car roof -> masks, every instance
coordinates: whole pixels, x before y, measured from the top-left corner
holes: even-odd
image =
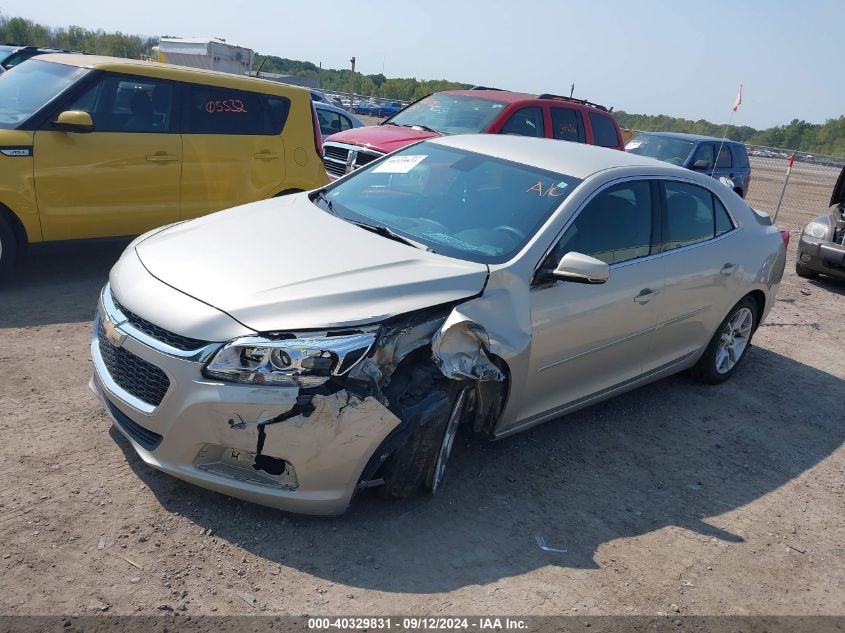
[[[582,179],[600,171],[614,168],[639,166],[658,169],[657,173],[664,173],[668,170],[686,175],[689,171],[651,158],[613,149],[553,139],[508,135],[476,134],[474,135],[452,135],[430,139],[424,142],[432,143],[487,155]]]
[[[309,89],[266,79],[250,76],[157,62],[104,56],[72,53],[68,54],[46,54],[38,57],[38,61],[47,62],[113,72],[132,74],[163,79],[169,79],[255,91],[259,91],[256,82],[260,82],[261,87],[260,91],[269,94],[288,94],[296,92],[311,98]]]
[[[717,137],[687,133],[673,132],[663,132],[645,131],[641,133],[650,135],[689,141],[695,142],[698,141],[722,142],[723,139]],[[725,144],[731,143],[742,144],[735,141],[728,139],[724,139]]]

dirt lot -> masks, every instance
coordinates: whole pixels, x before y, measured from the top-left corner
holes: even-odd
[[[141,465],[127,442],[113,428],[88,389],[90,324],[97,292],[126,241],[34,247],[19,275],[0,290],[0,476],[4,485],[0,497],[0,614],[161,613],[169,608],[189,614],[554,614],[845,614],[845,448],[845,343],[841,334],[845,313],[845,283],[800,281],[789,264],[776,307],[756,337],[750,357],[729,384],[703,387],[684,376],[673,377],[496,444],[460,440],[441,496],[393,503],[362,497],[345,516],[333,519],[297,517],[240,502],[172,479]],[[563,551],[543,551],[539,542]]]

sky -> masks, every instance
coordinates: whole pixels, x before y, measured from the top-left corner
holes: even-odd
[[[841,25],[845,22],[845,0],[712,0],[692,2],[645,0],[556,0],[399,0],[379,2],[341,0],[293,1],[289,0],[144,2],[41,0],[0,0],[0,15],[20,16],[54,27],[73,25],[143,35],[215,36],[269,55],[321,63],[326,68],[346,68],[354,55],[358,72],[424,79],[443,79],[529,92],[569,93],[570,84],[575,83],[575,96],[633,113],[670,115],[719,123],[728,121],[740,82],[744,85],[743,102],[733,123],[763,128],[802,119],[816,124],[845,114]]]

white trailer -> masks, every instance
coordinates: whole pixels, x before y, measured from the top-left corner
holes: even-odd
[[[153,48],[153,57],[160,62],[219,71],[241,75],[249,74],[252,68],[255,52],[251,49],[237,46],[228,43],[224,40],[216,38],[168,38],[162,37],[158,46]]]

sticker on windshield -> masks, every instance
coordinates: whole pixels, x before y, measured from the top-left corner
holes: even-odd
[[[400,155],[391,157],[383,162],[374,169],[372,173],[382,173],[405,174],[409,172],[426,158],[428,155]]]
[[[636,140],[631,140],[625,145],[625,149],[628,150],[634,149],[640,147],[643,143],[642,141]]]
[[[569,185],[565,182],[560,182],[556,184],[549,184],[548,188],[546,188],[542,180],[538,180],[538,182],[527,189],[525,193],[534,192],[540,197],[546,196],[555,197],[560,197],[565,195],[565,190]]]

